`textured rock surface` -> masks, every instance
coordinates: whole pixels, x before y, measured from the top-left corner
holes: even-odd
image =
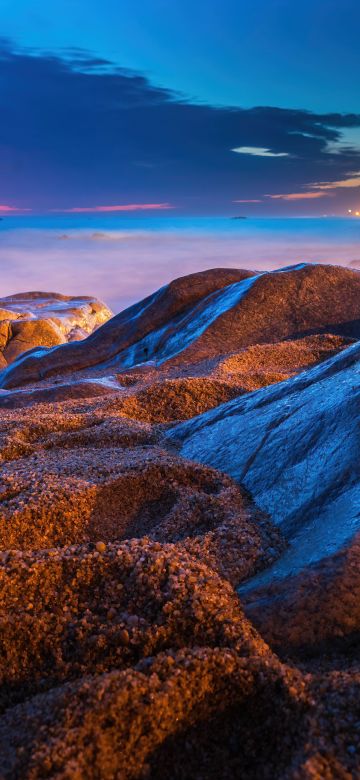
[[[112,313],[106,305],[90,297],[72,297],[53,293],[29,292],[0,299],[0,336],[1,366],[5,366],[13,361],[21,354],[31,349],[39,347],[51,347],[84,338],[109,319]]]
[[[248,488],[260,507],[269,514],[288,540],[289,546],[274,564],[249,582],[240,591],[249,615],[264,636],[274,647],[297,648],[309,652],[320,652],[330,637],[350,646],[360,629],[359,595],[360,473],[360,346],[358,342],[336,356],[288,381],[245,396],[177,427],[169,435],[181,443],[181,454],[224,471]]]
[[[59,347],[35,358],[20,359],[2,375],[4,384],[27,384],[0,394],[0,780],[164,780],[349,780],[360,777],[358,746],[360,681],[360,565],[358,531],[359,441],[359,345],[350,336],[356,334],[358,276],[301,269],[259,277],[240,271],[215,271],[178,280],[105,325],[86,341]],[[137,344],[158,330],[151,359],[132,366],[144,347]],[[234,295],[237,302],[208,317],[215,304]],[[171,357],[175,335],[187,347]],[[248,292],[238,299],[239,285],[245,285]],[[279,308],[278,327],[271,306]]]
[[[11,441],[7,441],[6,464],[2,469],[2,486],[0,509],[0,549],[27,549],[58,546],[99,539],[110,541],[146,535],[163,542],[174,542],[223,573],[235,584],[271,561],[283,546],[280,536],[231,481],[213,471],[168,454],[153,446],[136,447],[137,425],[132,448],[110,446],[92,447],[88,438],[86,447],[81,446],[81,433],[88,433],[86,420],[53,423],[55,431],[51,431],[51,422],[49,418],[26,436],[27,430],[17,433],[21,443],[18,453],[14,449],[11,464]],[[66,442],[63,435],[59,440],[59,430],[65,433],[67,424],[79,437],[69,437],[64,449],[59,445]],[[119,425],[117,438],[121,441],[123,425]],[[45,452],[40,443],[46,441]]]
[[[360,422],[360,345],[359,341],[327,361],[287,381],[234,400],[193,420],[176,427],[170,436],[181,442],[181,450],[184,455],[223,470],[248,488],[261,508],[269,513],[295,543],[278,565],[277,572],[280,576],[334,552],[360,529],[360,479],[359,464]]]
[[[334,333],[346,336],[360,336],[360,272],[332,266],[301,265],[279,271],[255,275],[247,271],[221,270],[206,271],[176,280],[151,296],[116,316],[86,340],[46,352],[40,351],[21,359],[0,377],[1,386],[5,388],[13,387],[58,373],[70,372],[102,364],[124,369],[154,359],[158,364],[167,361],[193,362],[231,352],[259,343],[265,343],[317,333]]]

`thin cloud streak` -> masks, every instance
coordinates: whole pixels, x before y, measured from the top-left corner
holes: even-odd
[[[1,214],[22,213],[31,211],[31,209],[29,208],[23,208],[1,204],[0,205],[0,214]]]
[[[264,197],[274,200],[294,201],[303,200],[311,200],[326,197],[330,197],[335,195],[334,190],[341,189],[345,189],[360,188],[360,172],[355,172],[347,174],[349,176],[343,179],[331,182],[308,183],[309,191],[295,193],[273,194],[268,194]]]
[[[349,174],[349,178],[347,178],[332,182],[316,183],[311,186],[318,190],[325,190],[343,188],[353,188],[360,187],[360,172],[356,172]]]
[[[159,210],[168,210],[173,209],[176,207],[168,203],[137,203],[133,204],[109,205],[100,206],[78,207],[74,207],[63,209],[52,209],[51,212],[66,213],[94,213],[117,212],[131,212],[136,211]]]
[[[288,157],[290,156],[288,152],[274,152],[267,148],[257,147],[244,146],[242,147],[236,147],[230,150],[236,153],[259,157]]]
[[[274,200],[296,201],[301,200],[309,200],[321,198],[330,196],[330,193],[320,192],[305,192],[301,193],[296,193],[274,194],[269,194],[264,197]]]

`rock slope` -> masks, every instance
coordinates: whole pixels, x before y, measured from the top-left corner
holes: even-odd
[[[342,551],[352,548],[351,561],[358,560],[357,536],[360,531],[360,343],[358,342],[329,360],[284,382],[234,400],[195,419],[178,426],[167,435],[180,443],[183,455],[223,471],[248,488],[262,510],[269,513],[290,543],[289,548],[271,568],[247,585],[247,589],[261,588],[258,594],[262,631],[266,614],[272,615],[279,624],[279,594],[286,590],[286,606],[282,615],[283,629],[276,632],[282,639],[286,636],[290,605],[300,624],[304,623],[305,630],[298,631],[298,641],[307,642],[314,632],[321,638],[319,628],[321,623],[324,636],[333,631],[347,634],[360,627],[358,610],[353,609],[355,592],[360,585],[360,577],[353,572],[353,576],[347,571],[349,556]],[[314,580],[317,581],[317,599],[314,598]],[[254,594],[247,594],[249,602],[256,601]],[[320,593],[326,598],[326,607]]]
[[[0,299],[0,366],[4,367],[13,361],[24,352],[37,347],[50,347],[84,338],[109,319],[112,313],[106,305],[91,297],[72,297],[54,293],[34,292],[27,292]]]
[[[245,271],[215,269],[176,280],[151,296],[116,316],[82,343],[73,343],[65,347],[40,350],[17,361],[0,379],[2,388],[10,388],[56,374],[99,366],[126,369],[153,359],[159,364],[166,362],[195,362],[242,349],[254,344],[273,342],[318,333],[329,333],[353,337],[360,337],[360,272],[332,266],[299,265],[278,271],[256,274]]]
[[[354,533],[356,521],[360,522],[360,490],[358,457],[360,438],[360,343],[358,342],[327,361],[287,381],[231,401],[201,416],[175,427],[168,436],[181,442],[181,452],[187,457],[208,464],[227,473],[250,490],[260,507],[276,519],[276,523],[297,539],[292,566],[313,562],[328,553],[332,552]],[[340,527],[336,519],[340,514],[345,515]],[[300,545],[300,533],[303,541]]]

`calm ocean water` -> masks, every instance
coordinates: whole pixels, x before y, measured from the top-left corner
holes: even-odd
[[[92,294],[104,300],[117,312],[177,276],[213,267],[237,267],[266,270],[303,261],[341,264],[360,269],[360,218],[319,218],[255,219],[237,220],[225,218],[157,216],[81,215],[5,217],[0,223],[0,244],[1,296],[28,290],[43,290],[74,294]]]

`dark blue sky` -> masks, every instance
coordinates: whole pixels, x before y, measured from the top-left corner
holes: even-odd
[[[141,0],[137,3],[107,0],[1,0],[0,27],[3,40],[0,51],[0,103],[2,119],[0,130],[0,205],[38,210],[142,204],[169,204],[182,213],[235,213],[237,209],[258,214],[345,213],[348,208],[360,209],[360,101],[358,97],[360,4],[354,0],[302,0],[301,4],[286,0],[206,0]],[[233,204],[236,200],[254,203]]]

